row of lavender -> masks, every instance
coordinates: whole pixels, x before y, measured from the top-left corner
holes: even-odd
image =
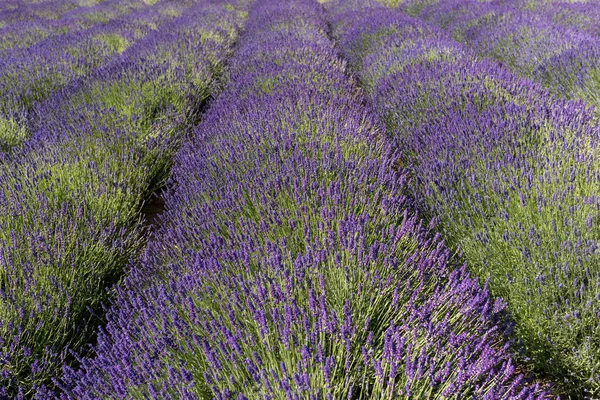
[[[77,9],[84,5],[81,1],[75,0],[45,1],[47,2],[15,0],[7,0],[0,3],[0,26],[4,26],[8,24],[22,22],[37,20],[51,20],[61,18],[64,14]]]
[[[93,357],[82,360],[81,370],[67,368],[61,386],[64,398],[87,399],[114,398],[320,399],[467,398],[542,398],[538,385],[529,385],[515,370],[505,337],[510,330],[501,300],[494,301],[452,258],[447,248],[409,209],[406,174],[396,169],[398,159],[351,80],[328,35],[323,9],[311,0],[262,1],[252,7],[246,32],[230,66],[231,81],[195,131],[195,138],[178,153],[161,226],[140,261],[133,265],[110,310],[106,328],[100,332]]]
[[[37,106],[38,119],[33,137],[27,144],[28,151],[13,154],[0,165],[0,207],[3,211],[0,217],[0,398],[30,396],[37,391],[40,399],[49,398],[43,386],[61,371],[61,364],[74,362],[68,350],[81,350],[92,337],[101,317],[101,304],[110,294],[107,288],[118,280],[130,257],[138,257],[144,241],[144,235],[140,212],[151,191],[167,177],[171,162],[182,136],[198,118],[199,107],[213,91],[218,90],[224,60],[230,51],[245,13],[226,1],[189,2],[184,14],[129,48],[120,59],[80,81],[74,83]]]
[[[425,212],[439,221],[442,232],[454,248],[460,248],[472,272],[483,279],[490,279],[491,293],[504,298],[516,322],[516,333],[523,342],[531,365],[544,376],[556,382],[561,390],[578,398],[598,395],[600,391],[600,262],[598,249],[600,206],[598,191],[600,166],[597,151],[600,139],[597,116],[579,102],[558,101],[537,85],[513,75],[503,67],[487,61],[480,61],[465,47],[450,39],[445,32],[396,10],[385,8],[375,2],[329,2],[341,46],[369,95],[378,114],[386,123],[388,134],[404,154],[403,163],[413,172],[412,193],[420,201]]]
[[[515,72],[545,85],[553,94],[572,99],[582,99],[591,104],[600,105],[600,4],[594,0],[574,3],[524,0],[513,1],[499,0],[484,2],[473,0],[452,0],[443,2],[427,0],[410,0],[402,5],[406,10],[440,26],[452,33],[455,39],[466,43],[480,54],[505,64]]]
[[[100,2],[96,0],[82,0],[78,1],[68,0],[53,1],[44,3],[28,3],[20,0],[14,2],[8,1],[0,3],[0,52],[4,53],[14,48],[21,48],[30,46],[54,35],[69,33],[88,28],[99,23],[104,23],[140,9],[149,7],[144,1],[134,0],[105,0]]]
[[[0,151],[6,151],[25,140],[32,132],[30,112],[37,102],[43,101],[52,93],[78,78],[85,78],[96,69],[120,57],[122,52],[178,15],[184,7],[189,6],[189,1],[166,0],[152,6],[136,7],[127,7],[126,3],[103,7],[96,11],[108,19],[94,24],[86,28],[74,29],[68,34],[51,36],[33,45],[0,53],[0,90],[2,97],[0,104]],[[77,27],[77,17],[65,19],[65,23],[72,23]],[[21,38],[21,32],[14,32],[15,36]],[[0,32],[5,37],[7,32]]]

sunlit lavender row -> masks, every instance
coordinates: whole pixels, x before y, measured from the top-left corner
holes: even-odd
[[[21,151],[5,157],[0,167],[0,266],[0,398],[26,397],[49,398],[52,387],[51,379],[59,376],[63,363],[70,364],[76,361],[69,352],[82,350],[94,339],[96,326],[102,321],[101,304],[111,296],[108,288],[120,278],[129,259],[138,256],[146,240],[140,212],[153,190],[168,177],[172,156],[191,127],[198,120],[201,107],[210,95],[219,91],[223,77],[222,65],[230,53],[238,31],[245,17],[245,11],[225,2],[200,1],[189,3],[180,17],[149,33],[107,65],[70,84],[34,107],[36,119],[30,125],[36,129]]]
[[[539,86],[512,73],[504,66],[487,61],[477,61],[476,52],[452,40],[449,34],[435,26],[411,17],[401,9],[391,9],[375,3],[340,1],[329,3],[328,9],[335,15],[334,26],[344,54],[350,61],[379,116],[385,121],[388,134],[405,156],[402,161],[412,173],[412,194],[429,217],[440,222],[440,231],[453,248],[460,248],[471,271],[482,279],[490,279],[490,293],[503,297],[516,323],[516,334],[527,349],[523,359],[541,378],[556,383],[555,393],[578,398],[600,395],[600,269],[597,249],[600,231],[598,227],[598,182],[600,175],[597,150],[600,138],[596,113],[582,103],[559,100]],[[440,17],[450,15],[440,11]]]
[[[66,0],[28,3],[20,0],[15,2],[7,1],[0,3],[0,51],[7,54],[11,49],[27,47],[55,35],[62,35],[75,32],[99,24],[104,24],[135,11],[150,8],[149,5],[157,1],[115,0]]]
[[[6,25],[0,32],[0,42],[10,47],[12,38],[20,43],[20,47],[0,52],[0,91],[2,95],[0,102],[0,151],[8,151],[14,146],[20,144],[29,137],[33,129],[31,125],[35,117],[30,114],[35,105],[74,80],[87,78],[96,69],[106,65],[115,60],[122,59],[122,53],[149,34],[159,29],[193,3],[192,1],[180,1],[166,0],[150,6],[143,3],[134,7],[121,0],[115,4],[101,3],[97,6],[84,9],[85,13],[76,8],[61,19],[54,22],[62,27],[64,33],[51,35],[30,45],[23,45],[27,40],[27,33],[17,24]],[[38,39],[41,35],[35,29],[32,36]]]
[[[412,14],[443,27],[457,40],[465,43],[483,57],[489,57],[504,64],[518,74],[543,84],[553,93],[561,97],[580,99],[595,105],[600,105],[600,5],[594,0],[575,2],[562,1],[498,0],[483,2],[472,0],[433,1],[429,0],[409,0],[401,6]]]

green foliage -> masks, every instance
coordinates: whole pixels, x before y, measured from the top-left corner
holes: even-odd
[[[130,44],[126,39],[117,34],[103,34],[95,37],[95,39],[102,42],[112,51],[120,54],[128,48]]]
[[[90,12],[84,16],[86,19],[92,23],[96,24],[104,24],[110,21],[110,17],[105,14],[101,12]]]
[[[14,118],[4,118],[0,117],[0,151],[7,151],[11,148],[19,144],[28,137],[28,131],[25,126],[23,122],[19,122]]]
[[[573,98],[578,98],[582,99],[588,103],[596,106],[597,108],[600,107],[600,69],[596,68],[588,70],[587,78],[583,84],[578,87],[574,85],[571,86],[574,90]]]

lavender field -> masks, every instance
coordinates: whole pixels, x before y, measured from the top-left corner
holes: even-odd
[[[222,399],[245,400],[524,399],[600,399],[600,0],[3,0],[0,11],[0,399]]]

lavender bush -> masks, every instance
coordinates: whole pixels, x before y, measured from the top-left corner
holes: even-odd
[[[45,2],[13,0],[6,0],[0,6],[0,24],[3,26],[13,23],[32,21],[45,21],[54,20],[60,18],[71,11],[77,9],[82,5],[76,1],[68,0],[64,0],[49,2]]]
[[[196,108],[212,90],[218,90],[222,62],[229,53],[243,16],[228,4],[199,2],[180,17],[126,52],[122,59],[84,81],[74,83],[39,107],[38,111],[44,118],[22,151],[5,158],[0,167],[2,190],[0,197],[0,297],[0,397],[26,397],[49,398],[49,379],[57,375],[63,362],[73,363],[69,350],[81,349],[92,337],[101,317],[101,304],[111,293],[106,289],[119,279],[128,260],[139,254],[143,241],[140,211],[152,188],[164,179],[176,144],[197,115]]]
[[[495,300],[455,260],[439,238],[416,217],[407,198],[407,176],[380,127],[351,80],[330,39],[323,10],[311,0],[290,1],[257,1],[251,10],[246,30],[229,68],[231,81],[195,131],[195,137],[177,156],[162,223],[142,258],[131,269],[109,310],[107,327],[100,331],[94,357],[81,359],[81,369],[66,368],[61,385],[63,398],[214,398],[223,399],[328,398],[384,399],[402,397],[427,398],[542,398],[542,390],[516,372],[506,336],[512,327],[500,299]]]
[[[457,0],[441,3],[432,1],[425,5],[422,0],[408,2],[402,6],[409,13],[411,9],[418,10],[413,14],[442,26],[453,34],[454,38],[467,44],[479,54],[501,62],[522,76],[531,78],[543,84],[555,95],[572,99],[582,99],[594,105],[599,105],[598,93],[600,78],[598,60],[599,8],[594,2],[574,4],[560,2],[500,1],[484,2]]]
[[[413,192],[431,218],[439,220],[441,230],[455,249],[460,247],[471,270],[478,276],[490,280],[491,293],[504,297],[516,322],[516,333],[523,342],[530,362],[542,375],[555,381],[563,392],[577,398],[597,395],[600,387],[598,340],[599,313],[598,292],[600,274],[596,252],[598,203],[595,185],[598,170],[596,149],[599,138],[598,121],[593,111],[580,102],[558,101],[537,85],[514,76],[503,67],[487,61],[477,61],[467,49],[440,37],[440,31],[404,14],[374,5],[371,10],[351,11],[345,1],[337,12],[337,1],[329,4],[341,46],[361,80],[397,148],[404,150],[403,164],[411,168],[414,178]]]
[[[28,115],[37,102],[42,102],[51,94],[77,79],[87,79],[96,69],[105,65],[116,59],[121,59],[120,55],[133,44],[172,19],[173,15],[164,11],[176,11],[187,3],[177,4],[167,1],[137,11],[115,15],[115,18],[96,24],[84,30],[75,30],[68,34],[50,37],[34,45],[11,51],[0,55],[0,64],[2,68],[0,75],[0,90],[3,94],[0,104],[0,151],[6,151],[18,144],[28,137],[32,129],[30,125],[32,118]]]
[[[163,1],[150,8],[144,1],[107,0],[100,2],[91,1],[86,5],[85,1],[77,2],[63,0],[34,5],[19,1],[9,10],[0,10],[0,53],[8,53],[15,49],[28,47],[51,37],[84,30],[96,25],[109,23],[137,11],[176,12],[187,5],[184,1],[182,4]]]

